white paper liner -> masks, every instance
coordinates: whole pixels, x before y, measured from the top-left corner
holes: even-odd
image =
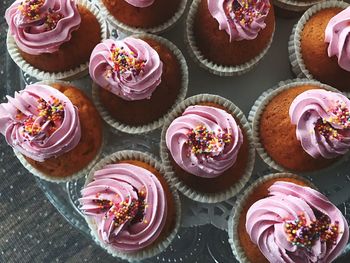
[[[233,208],[230,217],[228,221],[228,230],[229,242],[231,246],[233,253],[237,260],[241,263],[251,263],[246,256],[243,248],[240,243],[237,230],[240,216],[246,200],[253,192],[255,188],[261,184],[273,179],[280,178],[294,178],[306,183],[312,188],[318,190],[311,182],[304,178],[290,173],[278,173],[274,174],[271,174],[264,176],[257,180],[238,197],[236,203]]]
[[[102,247],[107,250],[107,252],[116,257],[124,259],[130,261],[137,261],[152,257],[160,253],[168,247],[176,235],[180,226],[181,216],[181,202],[178,194],[176,190],[172,184],[171,180],[165,172],[161,163],[151,155],[137,151],[126,150],[122,151],[116,152],[106,157],[98,162],[93,168],[90,172],[86,180],[84,187],[86,187],[89,183],[93,181],[95,171],[102,169],[105,165],[118,162],[124,160],[138,160],[146,163],[157,169],[163,176],[168,184],[171,192],[174,199],[174,204],[176,208],[176,221],[174,229],[170,232],[166,238],[162,241],[145,248],[140,251],[136,252],[130,252],[128,253],[119,251],[111,245],[102,242],[99,238],[97,230],[97,226],[93,218],[94,217],[85,216],[85,219],[91,230],[91,234],[95,241],[97,243]]]
[[[306,77],[309,79],[315,79],[306,67],[303,60],[301,50],[301,34],[306,23],[314,14],[323,9],[335,7],[343,8],[347,8],[350,4],[340,1],[326,1],[315,5],[308,9],[293,28],[291,35],[289,39],[288,46],[289,58],[293,73],[299,78]]]
[[[214,203],[226,200],[236,195],[245,185],[249,180],[251,176],[255,161],[255,152],[252,134],[250,126],[242,111],[234,104],[230,101],[220,96],[207,94],[201,94],[186,99],[173,110],[164,124],[161,135],[160,150],[160,155],[167,174],[171,179],[176,188],[183,194],[189,198],[196,201],[206,203]],[[168,128],[174,119],[182,115],[182,114],[187,107],[192,105],[196,105],[204,102],[210,102],[222,106],[238,120],[246,136],[244,139],[248,139],[248,158],[245,171],[242,175],[240,180],[226,190],[215,193],[206,193],[194,190],[187,185],[177,177],[173,169],[172,163],[170,158],[170,154],[167,148],[165,135]]]
[[[294,12],[301,12],[306,10],[312,6],[323,1],[328,1],[326,0],[321,0],[305,1],[287,0],[273,0],[273,4],[283,9]]]
[[[159,26],[148,28],[133,27],[119,21],[112,15],[103,3],[102,0],[95,0],[96,4],[98,5],[103,16],[107,18],[108,22],[114,27],[123,32],[129,34],[142,33],[146,33],[159,34],[164,32],[171,28],[178,22],[180,18],[183,14],[186,8],[187,2],[187,0],[181,0],[179,8],[173,16],[167,21]]]
[[[52,73],[43,71],[36,68],[24,60],[20,53],[20,51],[13,37],[8,30],[7,37],[7,48],[10,56],[20,69],[25,72],[39,80],[55,80],[53,79],[62,80],[72,80],[80,78],[88,74],[88,69],[89,61],[81,65],[74,69],[69,70],[64,72]],[[90,2],[86,0],[78,0],[77,3],[85,7],[96,16],[101,28],[101,41],[107,39],[108,33],[106,23],[104,19],[95,5]]]
[[[223,76],[236,76],[241,75],[249,71],[255,67],[261,59],[265,56],[271,45],[274,35],[274,30],[270,40],[267,46],[259,55],[247,62],[243,64],[234,66],[229,66],[219,65],[207,59],[201,52],[197,46],[195,41],[195,37],[193,32],[193,28],[195,17],[197,13],[198,7],[201,1],[202,0],[194,0],[190,7],[190,9],[186,21],[186,31],[185,40],[186,46],[192,59],[201,67],[216,75]]]
[[[52,182],[55,183],[61,183],[70,181],[75,180],[87,175],[90,171],[91,169],[100,157],[101,155],[104,143],[104,139],[102,137],[102,142],[99,150],[94,159],[83,169],[69,176],[61,177],[53,176],[46,174],[35,168],[28,162],[20,152],[14,149],[13,149],[16,156],[24,167],[31,173],[35,176],[46,181]],[[50,85],[56,83],[61,84],[67,86],[71,86],[76,87],[73,83],[61,81],[55,81],[47,80],[45,81],[41,81],[34,84],[43,84]]]
[[[252,128],[253,138],[255,146],[257,152],[264,162],[274,169],[281,172],[293,172],[295,171],[290,171],[279,164],[272,159],[265,150],[263,145],[260,140],[259,126],[261,116],[265,108],[272,99],[280,93],[290,88],[305,85],[315,85],[326,90],[341,93],[340,91],[328,85],[319,82],[315,80],[303,79],[293,79],[279,82],[276,86],[262,93],[258,99],[257,99],[252,107],[248,116],[249,123],[250,123]],[[319,173],[320,170],[325,171],[336,165],[345,160],[347,155],[345,155],[338,161],[332,164],[328,167],[318,170],[314,172],[300,172],[298,173],[306,174]]]
[[[182,53],[173,43],[166,39],[155,35],[147,34],[140,34],[138,35],[133,35],[134,37],[141,38],[147,38],[152,39],[160,43],[172,51],[176,58],[177,58],[181,68],[182,81],[181,82],[181,88],[178,95],[171,108],[161,117],[159,119],[148,124],[136,126],[129,125],[121,122],[116,121],[111,115],[105,108],[100,100],[99,95],[99,91],[100,87],[95,83],[93,81],[92,88],[92,97],[97,109],[100,113],[101,117],[111,126],[116,129],[123,132],[131,134],[135,134],[146,133],[161,127],[170,114],[173,108],[185,99],[187,93],[188,85],[188,69],[186,61]]]

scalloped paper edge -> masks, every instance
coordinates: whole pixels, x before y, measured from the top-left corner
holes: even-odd
[[[306,10],[312,6],[319,3],[328,0],[321,0],[305,1],[287,0],[272,0],[274,5],[286,10],[296,12],[302,12]]]
[[[255,159],[255,152],[252,133],[248,121],[241,110],[232,102],[224,98],[217,95],[205,94],[201,94],[186,99],[174,109],[165,123],[162,130],[160,145],[160,155],[165,168],[166,172],[171,179],[176,188],[184,195],[192,200],[204,203],[217,203],[228,199],[234,196],[246,185],[250,178],[254,167]],[[210,102],[221,105],[227,109],[227,111],[237,118],[246,134],[247,140],[248,138],[249,148],[248,159],[245,171],[240,180],[229,188],[221,192],[215,193],[204,193],[192,189],[180,180],[176,175],[174,171],[170,160],[165,138],[166,132],[169,126],[174,119],[181,115],[188,106],[197,104],[203,102]]]

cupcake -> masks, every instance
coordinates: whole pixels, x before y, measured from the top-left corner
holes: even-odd
[[[126,33],[138,33],[142,32],[157,33],[163,32],[175,24],[181,17],[186,7],[187,0],[174,0],[170,1],[158,0],[98,0],[97,2],[103,15],[104,15],[113,26]]]
[[[271,44],[275,27],[275,20],[273,8],[268,0],[241,1],[207,0],[194,0],[190,9],[186,24],[186,39],[190,54],[199,65],[212,73],[223,76],[229,76],[241,74],[248,71],[259,62],[266,53]]]
[[[235,195],[245,184],[249,180],[254,165],[255,153],[249,124],[240,109],[231,102],[219,96],[205,94],[188,98],[175,108],[164,125],[161,138],[161,157],[166,170],[169,174],[178,190],[188,197],[196,201],[211,203],[223,201]]]
[[[53,83],[47,84],[37,83],[28,86],[23,90],[15,94],[14,98],[7,96],[8,102],[0,104],[0,131],[4,136],[8,144],[13,148],[16,155],[20,161],[32,174],[48,181],[59,182],[71,180],[84,175],[96,159],[100,151],[102,142],[102,124],[97,111],[89,99],[79,89],[72,86],[68,83]]]
[[[306,77],[310,79],[315,79],[343,91],[350,91],[350,52],[348,48],[348,33],[350,29],[349,21],[350,11],[349,4],[339,1],[327,1],[314,6],[307,11],[298,22],[294,29],[290,38],[289,45],[290,59],[293,71],[299,77]]]
[[[9,27],[7,43],[7,47],[10,55],[15,62],[22,70],[38,79],[71,79],[87,74],[89,57],[93,49],[101,40],[106,38],[106,27],[104,22],[95,6],[85,0],[24,0],[16,0],[6,11],[5,17]]]
[[[269,90],[262,94],[253,107],[248,118],[252,123],[252,128],[257,150],[264,161],[272,167],[280,171],[313,172],[332,165],[348,152],[350,148],[350,117],[349,113],[350,105],[350,100],[335,89],[327,85],[315,81],[301,80],[296,80],[280,83],[278,88],[273,90]]]
[[[311,184],[300,177],[292,174],[281,173],[263,177],[257,181],[237,200],[236,208],[233,212],[228,225],[229,240],[234,253],[239,262],[313,262],[332,262],[342,253],[346,246],[349,238],[349,228],[346,220],[337,207],[328,200],[326,196],[315,190]]]
[[[140,260],[156,255],[166,248],[171,242],[178,231],[181,211],[179,196],[169,183],[169,179],[165,174],[161,164],[153,158],[144,153],[133,151],[121,151],[108,156],[97,164],[90,173],[82,190],[81,207],[92,234],[96,241],[110,253],[115,256],[131,261]]]
[[[121,131],[128,133],[138,133],[147,132],[160,127],[172,108],[185,98],[187,90],[188,80],[188,72],[186,62],[181,52],[170,42],[162,38],[146,34],[144,35],[128,37],[122,40],[115,40],[109,39],[96,46],[91,55],[89,69],[90,75],[94,82],[93,87],[93,98],[105,121],[113,127]]]

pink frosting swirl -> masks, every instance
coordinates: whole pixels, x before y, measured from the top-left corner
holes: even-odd
[[[128,3],[136,7],[144,8],[145,7],[151,6],[154,2],[154,0],[124,0]]]
[[[339,66],[346,71],[350,71],[350,28],[350,6],[332,18],[329,22],[326,28],[325,33],[325,42],[329,43],[328,48],[328,57],[337,56]]]
[[[6,10],[5,17],[11,33],[20,49],[25,52],[34,55],[38,55],[44,53],[52,53],[58,51],[60,46],[71,39],[72,32],[78,28],[81,22],[81,18],[75,0],[17,0]]]
[[[40,162],[50,158],[59,156],[72,150],[79,142],[81,137],[81,133],[78,110],[64,94],[50,86],[39,84],[28,85],[24,90],[14,94],[14,98],[7,96],[8,102],[0,104],[0,132],[5,136],[7,143],[27,157]]]
[[[167,213],[167,202],[163,188],[156,176],[149,171],[141,167],[126,163],[120,163],[107,165],[102,169],[95,172],[94,177],[94,181],[90,183],[82,190],[81,209],[88,216],[93,217],[98,227],[98,233],[101,241],[110,244],[119,250],[126,252],[139,250],[151,244],[155,241],[160,234],[165,224]]]
[[[175,162],[184,170],[194,175],[206,178],[213,178],[219,176],[233,165],[236,161],[239,150],[243,142],[243,136],[240,129],[232,115],[223,110],[214,107],[197,105],[188,107],[181,116],[175,119],[170,125],[166,133],[166,144]]]
[[[269,196],[256,202],[249,208],[246,218],[246,229],[253,243],[255,243],[266,258],[271,262],[286,262],[293,263],[310,262],[327,263],[332,262],[335,258],[341,254],[347,243],[349,238],[349,228],[345,218],[337,208],[322,194],[308,187],[303,187],[289,182],[277,181],[269,189]]]
[[[296,130],[296,138],[300,141],[303,148],[308,154],[315,158],[321,157],[329,159],[346,154],[350,148],[350,100],[343,95],[339,93],[328,91],[321,89],[315,89],[303,92],[295,98],[290,107],[289,112],[292,124],[297,125]]]
[[[260,31],[266,27],[265,19],[269,12],[270,8],[270,4],[269,0],[208,0],[208,5],[209,11],[214,18],[218,21],[220,30],[225,30],[229,36],[231,41],[237,41],[245,39],[250,40],[255,39]]]
[[[149,44],[142,40],[130,37],[117,41],[109,39],[97,45],[93,51],[90,60],[89,69],[90,75],[99,86],[108,90],[114,94],[126,100],[138,100],[149,99],[161,81],[163,64],[158,54]]]

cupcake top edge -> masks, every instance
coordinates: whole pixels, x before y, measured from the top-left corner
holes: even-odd
[[[90,57],[89,70],[90,75],[95,82],[101,87],[122,98],[129,101],[138,100],[149,99],[160,83],[163,71],[163,64],[157,51],[153,48],[145,41],[141,39],[133,37],[128,37],[122,40],[116,40],[108,39],[97,45],[94,49]]]
[[[7,96],[8,102],[0,104],[0,131],[5,137],[8,144],[24,155],[36,161],[42,162],[50,158],[59,156],[70,151],[77,146],[81,137],[81,131],[78,110],[66,96],[58,90],[47,85],[39,84],[27,85],[24,90],[15,93],[14,98]]]
[[[207,178],[213,178],[219,176],[235,164],[240,148],[243,143],[243,135],[241,129],[232,115],[224,110],[215,107],[202,105],[188,106],[181,116],[172,121],[166,132],[165,138],[167,147],[175,162],[185,171],[197,176]]]
[[[78,29],[81,22],[81,18],[78,9],[77,4],[75,0],[17,0],[6,10],[5,17],[11,34],[14,38],[19,49],[29,54],[38,55],[45,53],[53,53],[59,50],[60,46],[71,39],[72,32]]]
[[[268,197],[256,201],[248,210],[245,224],[247,233],[250,237],[252,242],[257,245],[264,256],[271,262],[331,262],[342,253],[349,239],[349,228],[346,220],[338,208],[327,199],[324,195],[309,187],[299,185],[289,182],[277,181],[268,188],[269,193]]]
[[[150,245],[158,238],[164,227],[167,216],[167,199],[163,188],[158,178],[151,172],[143,167],[128,163],[118,163],[116,164],[109,164],[94,173],[93,181],[88,184],[82,191],[82,198],[80,199],[81,209],[88,217],[93,217],[97,226],[98,235],[100,240],[114,247],[118,250],[124,252],[129,252],[138,251]]]
[[[255,39],[260,31],[266,27],[265,19],[270,11],[271,5],[269,0],[207,0],[210,14],[216,19],[219,24],[219,30],[225,30],[229,37],[230,42],[235,41]]]

